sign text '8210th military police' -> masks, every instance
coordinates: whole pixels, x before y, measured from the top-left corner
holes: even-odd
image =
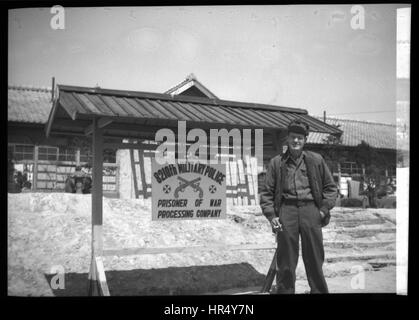
[[[177,220],[186,219],[215,219],[226,218],[226,169],[225,164],[206,164],[195,162],[177,163],[165,164],[161,165],[154,161],[152,163],[152,220],[164,220],[173,219]]]

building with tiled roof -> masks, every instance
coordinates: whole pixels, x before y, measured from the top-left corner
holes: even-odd
[[[65,178],[74,168],[74,163],[88,163],[91,159],[91,152],[83,148],[84,139],[72,136],[64,136],[51,138],[46,136],[46,127],[53,105],[53,96],[51,88],[43,87],[8,85],[8,158],[12,159],[16,170],[28,173],[29,179],[36,190],[47,190],[64,189]],[[105,162],[111,169],[115,161],[115,152],[106,152]],[[114,195],[115,183],[105,181],[104,190],[109,195]],[[62,164],[61,168],[58,164]]]
[[[51,88],[44,87],[40,88],[29,86],[17,86],[9,85],[8,90],[8,122],[16,122],[23,123],[40,124],[44,125],[47,121],[52,107],[52,99]]]
[[[369,121],[364,121],[331,117],[317,117],[317,119],[324,121],[328,124],[336,126],[344,132],[339,140],[331,139],[330,135],[314,132],[310,133],[307,140],[307,148],[322,154],[326,159],[333,173],[336,175],[340,172],[348,176],[359,175],[376,175],[378,171],[381,176],[395,176],[396,172],[396,164],[402,160],[398,159],[397,130],[397,126],[392,124],[388,124]],[[374,155],[375,161],[370,161],[367,155],[369,151]],[[364,163],[360,164],[360,157],[370,165]],[[366,150],[370,147],[372,151]],[[364,152],[364,156],[360,155]]]
[[[8,85],[8,136],[9,148],[19,156],[18,161],[25,163],[29,163],[35,152],[46,161],[52,159],[67,161],[88,161],[89,154],[75,156],[71,148],[75,148],[74,137],[66,136],[51,138],[45,137],[46,126],[53,104],[53,94],[50,88],[38,88],[30,86],[20,86]],[[332,145],[342,154],[351,155],[357,146],[364,142],[378,150],[387,158],[391,174],[395,171],[397,142],[396,125],[327,117],[326,124],[336,126],[343,132],[339,143]],[[215,100],[220,100],[191,74],[182,82],[164,93],[173,96],[186,96]],[[312,132],[308,138],[307,148],[325,154],[330,145],[327,141],[330,136],[322,133]],[[349,174],[354,172],[359,173],[362,169],[350,159],[345,164],[349,166]],[[322,117],[315,117],[319,120],[323,121]],[[344,162],[341,168],[345,168]]]
[[[8,85],[8,143],[11,144],[34,145],[34,144],[47,145],[55,141],[52,139],[48,139],[45,134],[45,126],[52,108],[52,93],[51,88],[45,87],[24,86]],[[65,144],[64,139],[58,142]]]
[[[204,97],[212,99],[218,99],[216,95],[200,82],[198,80],[195,75],[192,73],[186,77],[186,79],[177,85],[164,92],[166,94],[175,95],[179,95],[179,94],[192,96],[199,97]]]
[[[341,138],[341,142],[342,146],[351,147],[356,147],[363,141],[372,147],[379,149],[396,150],[397,148],[397,125],[379,123],[368,121],[364,121],[345,119],[340,119],[332,117],[326,117],[326,123],[336,126],[343,131]],[[315,132],[309,133],[308,142],[310,144],[325,144],[329,135]],[[316,118],[323,120],[322,116]]]

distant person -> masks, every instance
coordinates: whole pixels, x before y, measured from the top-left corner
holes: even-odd
[[[81,166],[76,166],[74,176],[73,174],[74,179],[75,189],[75,193],[80,194],[84,193],[83,192],[84,184],[84,179],[85,175],[82,171],[81,168],[82,170]]]
[[[276,232],[278,240],[277,255],[277,294],[295,294],[296,269],[299,256],[299,238],[301,234],[302,254],[308,281],[312,293],[328,293],[328,287],[322,269],[324,261],[324,252],[322,228],[328,224],[330,219],[330,211],[335,205],[338,193],[337,188],[326,162],[319,154],[309,151],[303,151],[309,131],[309,127],[306,123],[299,121],[292,121],[288,127],[287,143],[288,147],[284,156],[278,155],[271,160],[266,171],[266,176],[260,197],[260,203],[263,213],[270,222],[273,232]]]
[[[80,166],[76,166],[75,171],[73,175],[73,176],[78,177],[84,176],[84,174],[82,170],[82,167]]]
[[[344,197],[342,193],[341,194],[341,190],[340,183],[335,183],[337,190],[337,197],[340,199]]]
[[[32,185],[30,181],[28,179],[28,174],[26,171],[23,175],[23,180],[22,189],[25,190],[30,190]]]
[[[393,193],[397,192],[396,191],[396,183],[395,179],[392,179],[390,185],[391,183],[392,190],[393,188]]]
[[[22,187],[23,189],[24,178],[21,171],[18,171],[16,177],[16,183],[21,191]]]
[[[375,208],[376,206],[376,189],[374,180],[370,179],[368,185],[367,190],[367,194],[370,207]]]

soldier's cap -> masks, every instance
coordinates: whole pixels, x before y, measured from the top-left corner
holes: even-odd
[[[292,132],[302,134],[306,136],[308,136],[309,132],[309,125],[306,123],[302,121],[298,120],[293,120],[288,126],[288,133]]]

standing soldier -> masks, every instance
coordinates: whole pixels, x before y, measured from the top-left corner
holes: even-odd
[[[323,272],[324,254],[322,228],[328,224],[330,219],[330,210],[334,207],[337,196],[337,189],[332,176],[322,156],[316,153],[303,150],[309,131],[309,127],[306,123],[296,120],[289,123],[287,140],[288,148],[283,156],[278,155],[271,160],[267,169],[265,180],[260,197],[260,203],[263,213],[271,224],[273,231],[277,233],[278,246],[277,251],[277,271],[276,278],[278,294],[295,294],[296,269],[299,255],[299,238],[301,234],[302,255],[309,285],[312,293],[328,293],[328,289]]]

